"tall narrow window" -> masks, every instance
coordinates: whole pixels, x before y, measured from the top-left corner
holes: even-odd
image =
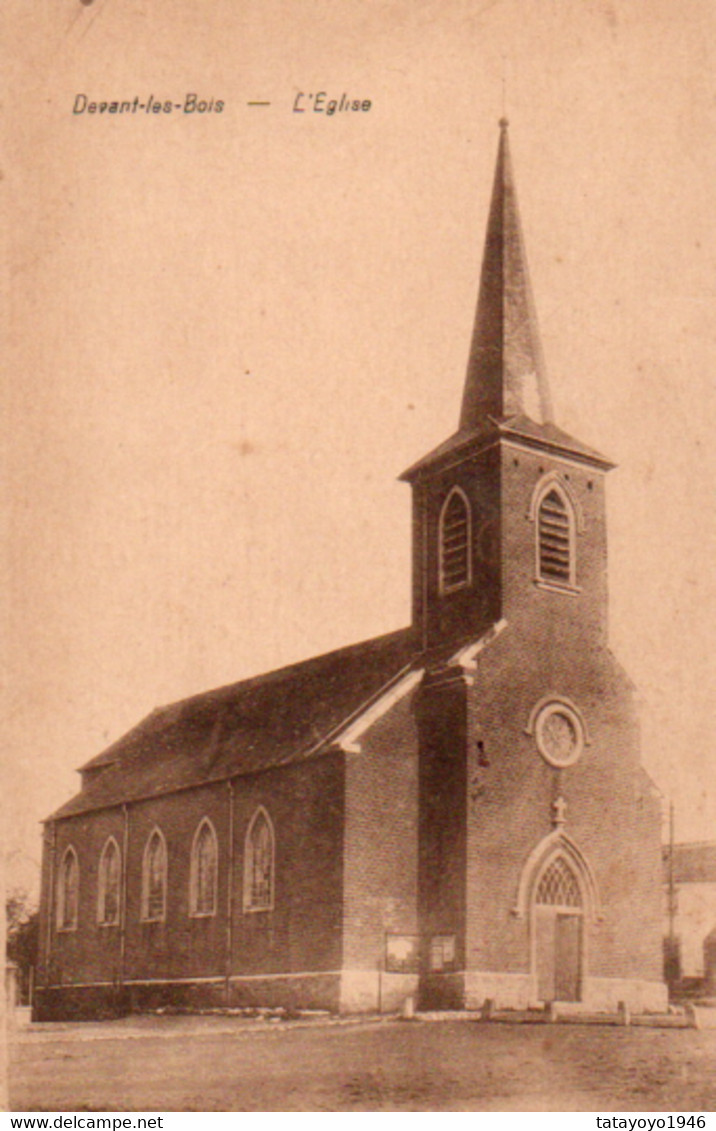
[[[270,819],[264,808],[259,808],[253,816],[246,835],[244,869],[244,911],[267,910],[273,908],[274,896],[274,835]]]
[[[63,855],[59,870],[57,890],[57,925],[59,930],[71,930],[76,929],[78,921],[79,897],[79,866],[76,852],[73,847],[69,846]]]
[[[544,496],[539,504],[537,525],[538,543],[538,578],[548,583],[570,586],[574,584],[575,572],[573,534],[574,524],[570,506],[563,493],[558,488],[552,488]]]
[[[217,890],[217,876],[218,854],[216,834],[210,821],[205,818],[200,824],[194,836],[190,866],[190,883],[189,902],[190,914],[194,916],[211,916],[216,914]]]
[[[468,500],[460,488],[454,487],[448,496],[441,511],[439,523],[439,576],[441,593],[448,593],[469,585],[471,578],[471,518]]]
[[[167,863],[166,845],[163,836],[159,829],[155,828],[146,843],[143,862],[142,883],[142,919],[146,921],[158,921],[165,919],[166,905]]]
[[[98,922],[102,925],[115,925],[119,923],[120,915],[121,858],[119,848],[114,838],[110,836],[105,845],[100,858],[98,880]]]

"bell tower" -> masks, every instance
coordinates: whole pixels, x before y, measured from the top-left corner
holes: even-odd
[[[502,118],[475,320],[457,432],[402,474],[413,488],[413,624],[423,650],[461,645],[503,618],[534,628],[538,622],[603,639],[606,625],[606,553],[603,475],[613,464],[555,426],[530,282],[510,156],[507,120]]]

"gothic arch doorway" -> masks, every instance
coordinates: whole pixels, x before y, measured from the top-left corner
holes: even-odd
[[[583,970],[584,902],[578,877],[564,855],[560,854],[553,857],[545,866],[535,886],[532,911],[534,950],[534,968],[536,977],[538,998],[542,1001],[580,1001]]]

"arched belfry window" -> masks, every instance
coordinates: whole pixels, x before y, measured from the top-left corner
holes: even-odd
[[[216,914],[217,896],[218,849],[216,833],[210,821],[205,817],[199,825],[193,841],[190,864],[190,883],[189,902],[190,914],[194,916],[212,916]]]
[[[463,491],[458,487],[453,487],[446,499],[440,513],[438,538],[439,544],[439,587],[442,594],[449,593],[469,585],[471,580],[471,515],[469,502]]]
[[[159,828],[155,827],[145,845],[142,874],[142,919],[146,921],[162,921],[166,913],[167,857],[166,845],[164,837]]]
[[[58,875],[57,890],[57,926],[59,930],[75,930],[78,923],[79,897],[79,865],[77,855],[73,847],[69,845],[62,858]]]
[[[573,587],[576,581],[575,526],[574,512],[570,501],[565,492],[556,483],[542,494],[537,510],[537,566],[538,580],[550,585]]]
[[[261,806],[255,813],[249,825],[246,836],[244,862],[244,911],[271,910],[274,902],[274,865],[275,845],[273,827],[267,812]]]
[[[105,844],[99,861],[97,917],[99,924],[108,926],[118,924],[120,920],[121,854],[115,838],[111,836]]]

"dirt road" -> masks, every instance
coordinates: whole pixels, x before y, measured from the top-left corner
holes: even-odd
[[[121,1023],[29,1031],[11,1046],[10,1096],[13,1110],[118,1111],[333,1111],[337,1110],[418,1111],[558,1110],[567,1111],[713,1111],[716,1106],[716,1028],[702,1031],[604,1027],[571,1024],[525,1025],[463,1021],[423,1022],[378,1021],[347,1025],[232,1025],[229,1018],[199,1024],[188,1018],[157,1018],[143,1024]]]

